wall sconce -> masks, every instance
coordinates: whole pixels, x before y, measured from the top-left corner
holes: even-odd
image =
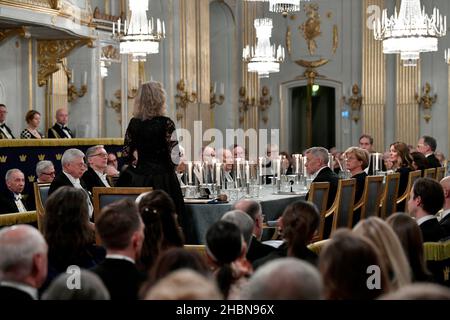
[[[224,91],[224,85],[222,82],[220,85],[220,91],[219,95],[216,94],[217,90],[217,84],[215,81],[214,85],[211,85],[210,88],[210,109],[216,108],[214,107],[217,105],[221,105],[223,104],[225,100]]]
[[[177,93],[175,96],[175,102],[177,111],[177,119],[178,121],[182,119],[183,118],[183,114],[180,109],[180,108],[184,110],[185,110],[188,104],[189,103],[193,103],[197,101],[197,93],[194,91],[195,85],[193,85],[193,88],[190,94],[186,88],[185,81],[182,79],[178,81],[177,86]]]
[[[272,97],[270,94],[269,88],[267,86],[263,86],[261,91],[261,95],[259,99],[259,105],[258,105],[261,109],[262,112],[266,112],[271,104],[272,104]],[[268,120],[268,118],[267,114],[263,114],[263,116],[262,118],[264,123],[267,124]]]
[[[87,73],[85,70],[83,80],[81,87],[78,90],[74,83],[74,73],[73,69],[71,70],[66,70],[66,73],[69,81],[68,90],[68,102],[70,102],[74,101],[78,98],[80,98],[84,96],[87,92]]]
[[[358,85],[355,83],[352,87],[352,96],[347,99],[345,96],[342,97],[342,101],[349,106],[350,106],[351,110],[352,120],[354,120],[356,124],[359,121],[360,117],[360,112],[362,104],[362,97],[360,94],[360,90]]]
[[[247,112],[249,108],[255,106],[255,99],[254,97],[250,99],[246,94],[246,89],[243,85],[239,90],[239,112],[240,116],[239,118],[239,122],[242,123],[244,122],[245,113]]]
[[[423,106],[424,112],[424,119],[426,120],[427,124],[432,117],[431,114],[431,109],[434,103],[436,102],[437,98],[437,94],[433,94],[435,95],[433,96],[430,95],[431,87],[430,85],[427,81],[425,85],[422,89],[423,93],[424,93],[423,96],[419,96],[416,92],[415,97],[415,98],[418,104]]]

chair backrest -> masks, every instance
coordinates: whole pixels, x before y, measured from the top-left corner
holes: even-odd
[[[309,250],[310,250],[319,255],[323,248],[330,239],[325,239],[323,240],[317,241],[312,243],[307,246]]]
[[[436,180],[439,182],[444,178],[445,174],[445,169],[447,168],[443,167],[439,167],[437,168],[436,169]]]
[[[385,186],[384,193],[382,200],[381,209],[381,219],[385,219],[395,212],[396,212],[397,199],[398,191],[399,187],[400,173],[394,173],[386,176]]]
[[[356,179],[340,179],[338,186],[338,196],[336,196],[336,201],[338,201],[338,205],[336,209],[335,214],[333,218],[333,222],[332,231],[342,227],[352,228],[353,212],[355,193]]]
[[[329,191],[330,183],[328,182],[315,182],[311,184],[307,201],[314,203],[317,207],[319,211],[321,217],[323,216],[326,211],[327,207],[327,203]]]
[[[365,180],[364,194],[363,195],[364,200],[364,204],[361,209],[361,214],[360,219],[364,219],[368,217],[375,216],[379,216],[379,210],[383,194],[384,189],[383,182],[384,176],[367,176]]]
[[[436,168],[427,168],[429,169],[425,169],[424,172],[423,177],[434,179],[436,179]]]
[[[397,201],[397,205],[398,204],[402,202],[405,201],[406,204],[409,199],[409,197],[410,193],[415,181],[420,178],[421,178],[422,174],[422,171],[420,170],[415,170],[417,171],[413,171],[409,172],[409,175],[407,187],[403,195],[398,195]],[[405,204],[405,212],[407,211],[407,207]]]
[[[204,245],[189,245],[185,244],[184,247],[187,251],[193,251],[198,253],[201,257],[207,261],[206,248],[206,246]]]
[[[49,183],[39,183],[35,182],[34,185],[35,202],[36,208],[36,212],[38,225],[38,229],[42,232],[43,232],[43,220],[45,213],[45,204],[48,197],[48,192],[51,184]]]
[[[28,211],[26,212],[22,212],[5,214],[1,214],[0,217],[0,228],[2,227],[11,226],[17,224],[27,224],[36,222],[37,218],[36,211]]]
[[[443,242],[428,242],[424,243],[424,257],[426,261],[427,267],[433,275],[436,282],[440,284],[445,286],[450,287],[450,240]]]

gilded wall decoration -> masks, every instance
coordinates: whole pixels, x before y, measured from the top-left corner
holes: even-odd
[[[307,20],[303,24],[299,26],[299,30],[301,30],[303,37],[306,41],[308,46],[308,50],[311,55],[315,55],[317,47],[317,42],[314,40],[322,34],[321,29],[321,23],[320,16],[318,12],[319,6],[316,4],[310,4],[304,6],[305,11],[307,15]]]
[[[422,89],[423,95],[419,97],[419,94],[415,93],[415,99],[419,105],[423,107],[424,111],[424,119],[426,120],[427,124],[432,117],[431,112],[432,107],[437,100],[437,94],[432,95],[431,92],[431,87],[430,85],[427,81],[425,85]]]

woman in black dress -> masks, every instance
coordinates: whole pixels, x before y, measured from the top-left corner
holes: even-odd
[[[118,182],[118,186],[142,187],[153,187],[153,189],[160,189],[166,191],[172,198],[174,202],[183,227],[184,206],[184,202],[180,185],[175,170],[180,158],[179,149],[174,122],[169,118],[164,115],[166,111],[166,94],[160,82],[151,81],[140,86],[135,101],[133,116],[126,130],[124,154],[128,159],[130,164],[133,162],[133,152],[137,151],[137,162],[135,168],[131,164],[126,171],[122,172]]]
[[[390,159],[393,164],[393,168],[392,169],[396,172],[400,173],[399,187],[398,192],[398,197],[403,195],[407,188],[409,177],[409,173],[414,170],[413,165],[412,167],[413,160],[408,147],[405,143],[401,142],[395,142],[390,145]],[[403,201],[397,205],[397,211],[400,212],[404,210],[405,206],[405,201]]]

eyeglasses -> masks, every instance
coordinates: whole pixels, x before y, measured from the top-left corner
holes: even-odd
[[[99,156],[104,158],[108,157],[108,154],[106,153],[97,153],[99,154],[94,154],[89,157]]]
[[[54,170],[53,172],[45,173],[47,172],[43,172],[40,174],[44,175],[53,176],[56,174]]]

